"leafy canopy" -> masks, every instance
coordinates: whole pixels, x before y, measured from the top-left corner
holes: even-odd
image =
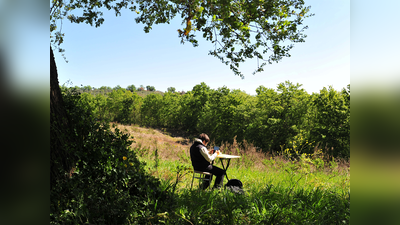
[[[177,30],[182,43],[189,42],[198,47],[198,34],[214,44],[214,49],[210,50],[209,54],[214,56],[221,60],[224,64],[229,65],[232,71],[243,78],[244,76],[239,70],[239,64],[248,59],[256,58],[262,62],[257,67],[253,74],[262,71],[266,63],[278,62],[284,57],[290,57],[289,51],[293,48],[293,43],[304,42],[305,35],[304,31],[308,27],[303,25],[303,20],[313,15],[309,13],[310,6],[304,6],[304,0],[169,0],[157,0],[151,1],[142,0],[51,0],[50,11],[50,34],[53,47],[63,51],[60,45],[63,41],[64,34],[56,25],[65,18],[74,23],[85,23],[99,27],[104,21],[102,9],[114,10],[117,17],[121,14],[122,9],[129,9],[138,14],[136,22],[145,24],[144,31],[149,32],[154,24],[168,23],[177,16],[181,18],[183,27]]]

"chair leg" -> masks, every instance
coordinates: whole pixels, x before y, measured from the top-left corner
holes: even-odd
[[[207,175],[203,174],[198,174],[198,177],[195,178],[199,180],[199,185],[198,190],[202,189],[202,188],[203,183],[207,181],[209,184],[210,187],[212,180],[212,175],[213,177],[212,173],[209,178],[206,180]],[[193,189],[193,185],[195,177],[195,173],[193,172],[192,180],[191,185],[191,190]]]
[[[198,190],[202,190],[203,188],[204,181],[205,175],[204,174],[200,174],[200,178],[202,179],[199,179],[199,183]]]
[[[198,190],[202,189],[201,188],[202,179],[198,179],[199,181],[199,183]],[[202,175],[201,173],[200,178],[203,178],[203,174]]]
[[[194,178],[195,174],[193,171],[192,181],[191,186],[191,191],[193,187]]]
[[[212,176],[214,175],[210,174],[212,175],[208,175],[202,174],[201,177],[202,178],[201,181],[199,179],[199,189],[201,186],[202,190],[204,186],[203,186],[206,181],[208,184],[207,188],[205,188],[205,189],[209,188],[212,184]]]

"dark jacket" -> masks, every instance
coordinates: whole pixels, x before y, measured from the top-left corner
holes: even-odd
[[[205,148],[207,147],[203,145],[199,139],[196,139],[192,146],[190,148],[190,155],[192,163],[194,170],[198,170],[201,171],[206,169],[210,164],[210,162],[208,162],[200,152],[202,147]]]

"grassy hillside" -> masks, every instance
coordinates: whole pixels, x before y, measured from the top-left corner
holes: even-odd
[[[125,133],[129,133],[134,143],[130,146],[144,159],[150,159],[154,157],[155,151],[157,148],[158,160],[170,160],[172,161],[185,159],[184,161],[190,162],[189,153],[189,149],[193,141],[194,137],[185,137],[184,133],[177,134],[165,129],[162,130],[149,128],[140,127],[135,125],[127,125],[115,124],[116,127]],[[237,160],[240,162],[232,162],[232,165],[238,164],[247,167],[250,163],[252,168],[262,170],[267,169],[273,164],[275,168],[279,164],[286,164],[291,163],[286,154],[277,155],[273,155],[269,153],[264,153],[258,152],[254,146],[250,143],[245,142],[243,146],[239,146],[235,141],[233,144],[225,143],[218,145],[223,153],[237,155],[241,155],[243,159]],[[310,167],[310,172],[323,172],[328,174],[335,171],[342,173],[350,173],[350,163],[347,161],[335,159],[335,161],[326,162],[326,160],[322,152],[316,152],[312,155],[307,156],[310,160],[308,163]],[[208,146],[208,149],[217,144],[211,142]],[[300,162],[295,162],[294,165],[299,165]]]
[[[227,172],[230,178],[240,179],[243,183],[245,194],[240,196],[224,189],[213,191],[209,189],[205,191],[197,191],[198,183],[193,184],[195,190],[191,190],[192,170],[189,154],[189,148],[192,142],[191,138],[175,137],[165,131],[132,126],[115,124],[120,130],[130,134],[135,142],[131,146],[141,160],[147,163],[146,168],[155,176],[161,179],[165,188],[173,192],[174,204],[169,212],[161,212],[159,218],[152,218],[156,223],[177,224],[345,224],[350,222],[350,163],[343,161],[326,161],[321,152],[316,152],[312,155],[303,155],[295,160],[289,156],[290,150],[286,154],[274,155],[257,152],[255,147],[248,143],[240,147],[237,143],[229,144],[224,144],[220,146],[223,153],[241,155],[241,159],[233,159]],[[221,166],[220,162],[217,160],[214,165]],[[215,145],[211,143],[209,147]]]

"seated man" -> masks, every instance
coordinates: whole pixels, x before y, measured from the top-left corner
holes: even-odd
[[[196,138],[193,144],[190,149],[190,155],[192,163],[194,170],[208,172],[216,176],[215,182],[213,188],[220,188],[223,184],[223,179],[226,171],[218,167],[212,165],[213,160],[217,157],[217,152],[213,150],[208,151],[206,147],[210,140],[207,134],[203,133],[199,135],[199,138]],[[203,186],[203,190],[207,188],[210,184],[208,181],[204,181]],[[208,179],[210,175],[206,175]]]

